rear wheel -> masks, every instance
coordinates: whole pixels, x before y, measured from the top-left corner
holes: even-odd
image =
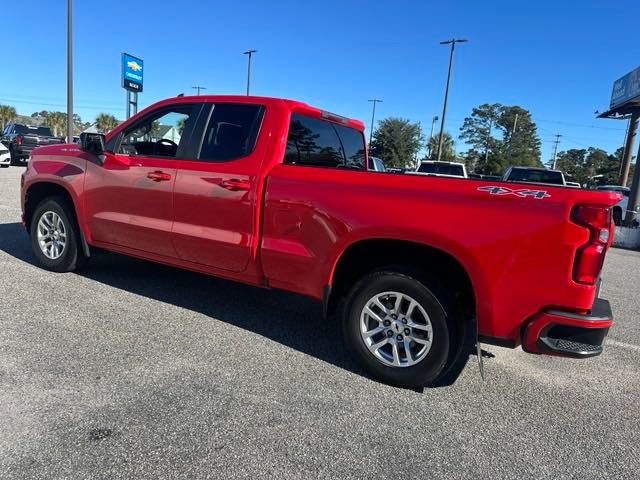
[[[408,388],[415,388],[435,384],[445,372],[452,349],[451,335],[455,332],[449,325],[447,311],[433,290],[409,274],[385,269],[366,276],[357,283],[346,298],[343,308],[343,323],[345,339],[350,350],[361,365],[373,376],[387,383]]]
[[[81,243],[79,230],[73,209],[64,197],[51,197],[42,201],[36,208],[31,220],[30,231],[33,251],[41,265],[48,270],[59,272],[66,272],[78,269],[85,263],[86,259],[80,247]]]

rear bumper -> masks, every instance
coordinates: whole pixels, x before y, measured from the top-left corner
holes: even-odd
[[[21,145],[19,146],[15,146],[14,149],[14,154],[18,157],[22,159],[28,159],[32,151],[33,150],[39,146],[37,145]]]
[[[522,346],[526,352],[533,353],[575,358],[586,358],[599,355],[603,349],[602,344],[613,321],[613,316],[609,302],[603,299],[596,299],[589,314],[579,314],[557,310],[547,310],[535,315],[525,328],[523,337]]]

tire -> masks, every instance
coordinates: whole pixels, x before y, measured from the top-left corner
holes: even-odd
[[[74,211],[68,200],[63,197],[57,196],[46,198],[37,206],[31,219],[30,232],[33,251],[41,266],[48,270],[56,272],[69,272],[81,268],[87,261],[81,247],[80,232]],[[48,254],[41,247],[41,240],[50,245],[55,242],[55,250],[46,249]],[[53,224],[53,230],[57,233],[51,234],[42,228]],[[40,225],[42,219],[44,223]],[[60,247],[64,240],[64,245]]]
[[[407,388],[419,388],[438,384],[439,380],[450,371],[456,357],[456,330],[454,318],[447,310],[444,295],[437,295],[433,289],[417,279],[418,275],[393,267],[374,272],[362,278],[351,290],[343,302],[342,311],[343,331],[346,345],[356,360],[371,376],[391,385]],[[363,336],[362,330],[370,333],[380,329],[384,329],[367,340]],[[386,313],[372,301],[375,297],[388,309]],[[403,296],[398,310],[394,309],[398,296]],[[412,312],[408,311],[413,300],[417,305]],[[384,344],[374,352],[373,348],[380,343]],[[374,316],[365,313],[373,310]],[[386,327],[384,320],[392,323]],[[407,344],[410,354],[407,360]],[[428,347],[425,342],[431,341]]]
[[[1,166],[0,164],[0,168],[7,168],[11,165],[9,164],[2,164]]]
[[[16,153],[15,154],[15,149],[11,146],[9,147],[10,153],[10,165],[13,166],[17,166],[18,164],[18,157]]]
[[[622,225],[623,218],[622,217],[622,209],[619,207],[615,207],[614,209],[613,207],[612,215],[614,223],[617,226]]]

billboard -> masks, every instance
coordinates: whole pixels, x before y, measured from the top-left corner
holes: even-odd
[[[122,53],[122,87],[130,91],[141,92],[143,91],[143,60],[126,53]]]
[[[614,82],[610,105],[610,108],[615,108],[637,97],[640,97],[640,67],[636,68],[636,69],[624,76]]]

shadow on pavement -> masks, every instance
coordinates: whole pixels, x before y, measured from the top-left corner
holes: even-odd
[[[37,265],[36,260],[32,252],[30,239],[22,223],[17,222],[13,223],[0,223],[0,250],[22,261],[33,265]]]
[[[214,321],[222,321],[258,334],[289,347],[360,375],[365,374],[349,357],[343,346],[339,324],[334,321],[325,320],[322,316],[320,303],[302,296],[276,290],[266,290],[112,253],[95,255],[85,268],[76,274],[107,285],[206,315]],[[27,233],[21,223],[0,224],[0,250],[20,260],[33,265],[37,265]]]

